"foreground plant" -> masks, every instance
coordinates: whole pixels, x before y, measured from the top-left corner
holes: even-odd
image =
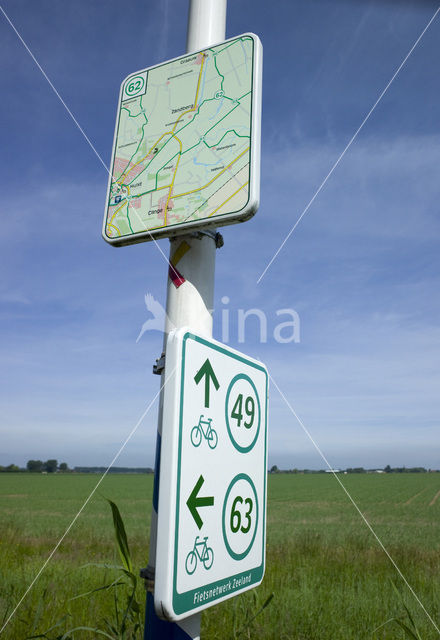
[[[37,607],[35,611],[33,620],[30,626],[30,635],[28,635],[22,640],[34,640],[38,639],[55,640],[71,640],[68,636],[60,634],[54,636],[51,634],[64,625],[69,616],[69,614],[64,615],[56,622],[39,634],[36,630],[40,623],[44,610],[48,605],[48,593],[46,588],[40,597]]]
[[[398,618],[394,618],[393,621],[404,630],[407,637],[416,640],[423,640],[412,615],[409,609],[405,603],[403,597],[401,593],[397,588],[394,582],[391,579],[391,584],[405,611],[410,624],[408,625]]]
[[[380,628],[392,623],[397,625],[405,632],[405,636],[413,640],[423,640],[411,612],[405,602],[402,593],[398,589],[393,580],[390,580],[392,587],[396,594],[399,601],[405,612],[408,624],[401,619],[401,617],[394,617],[384,623],[373,632],[374,633]]]
[[[249,639],[251,636],[251,626],[254,621],[265,609],[271,603],[273,599],[275,594],[271,593],[269,597],[265,600],[261,607],[258,607],[258,603],[257,596],[254,590],[253,594],[254,607],[257,607],[257,612],[250,611],[247,615],[244,625],[234,630],[234,639],[242,637],[246,634]]]
[[[71,629],[63,635],[61,640],[69,640],[72,634],[77,631],[88,631],[111,640],[138,640],[143,635],[143,622],[141,614],[142,610],[140,605],[136,598],[136,592],[138,584],[138,579],[133,569],[133,565],[124,524],[117,506],[113,501],[107,500],[112,510],[113,522],[116,540],[116,544],[122,565],[94,564],[84,565],[88,567],[93,566],[103,569],[117,571],[117,577],[111,582],[102,586],[76,596],[70,600],[89,597],[98,592],[113,592],[114,609],[112,619],[103,618],[104,628],[81,626]]]

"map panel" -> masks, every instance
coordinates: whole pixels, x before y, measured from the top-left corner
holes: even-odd
[[[128,244],[183,232],[189,227],[219,226],[248,219],[257,210],[259,193],[259,129],[261,93],[259,79],[261,72],[261,44],[254,34],[246,34],[215,46],[130,75],[124,82],[121,89],[103,231],[104,239],[113,244]]]

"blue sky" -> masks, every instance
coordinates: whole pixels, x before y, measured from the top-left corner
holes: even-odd
[[[353,0],[272,2],[233,0],[228,7],[227,38],[251,30],[260,36],[264,49],[261,206],[249,223],[222,229],[226,244],[217,254],[214,323],[214,336],[221,338],[221,309],[228,308],[231,320],[230,345],[264,361],[275,380],[334,467],[422,465],[439,469],[440,375],[439,281],[440,197],[439,46],[440,20],[438,16],[259,285],[259,276],[434,13],[435,2]],[[31,458],[66,460],[71,465],[107,465],[156,392],[160,380],[151,374],[151,365],[162,349],[160,332],[148,332],[136,343],[140,328],[148,316],[143,297],[148,291],[164,304],[167,266],[153,243],[113,249],[100,236],[107,180],[105,171],[4,17],[0,14],[2,192],[1,199],[2,241],[0,283],[1,404],[0,464],[23,464]],[[107,164],[110,160],[119,84],[126,74],[185,53],[187,3],[176,0],[156,3],[107,1],[3,0],[3,8]],[[285,468],[326,466],[276,390],[271,388],[269,463]],[[278,321],[276,310],[294,308],[300,316],[300,342],[282,345],[271,339],[260,345],[257,322],[248,321],[245,344],[237,344],[237,309],[263,309],[272,330]],[[116,464],[145,467],[153,463],[157,410],[154,406]],[[168,255],[168,240],[159,243]]]

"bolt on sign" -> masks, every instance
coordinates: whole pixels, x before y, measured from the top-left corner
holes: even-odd
[[[184,328],[169,333],[166,351],[162,443],[159,494],[155,592],[154,597],[157,614],[166,619],[178,620],[260,584],[263,578],[265,564],[268,376],[265,365],[214,340],[205,338]]]
[[[130,244],[208,227],[244,221],[256,212],[259,200],[262,52],[261,42],[255,34],[248,33],[222,43],[131,74],[121,84],[103,227],[103,239],[114,245]]]

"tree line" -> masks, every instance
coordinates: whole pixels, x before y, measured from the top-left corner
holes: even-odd
[[[44,473],[66,472],[83,473],[103,473],[108,469],[105,467],[75,467],[71,470],[66,462],[58,463],[57,459],[50,459],[44,462],[41,460],[28,460],[25,468],[21,468],[15,464],[11,464],[7,466],[0,466],[0,472],[21,472]],[[436,471],[432,469],[427,469],[423,467],[393,467],[387,465],[382,469],[367,469],[360,467],[341,469],[334,469],[333,471],[339,473],[372,473],[376,472],[391,473],[424,473]],[[329,471],[325,469],[316,470],[308,469],[289,469],[285,470],[279,469],[277,465],[273,465],[269,470],[269,473],[294,473],[305,474],[328,473]],[[155,473],[152,468],[111,467],[108,473]]]
[[[427,469],[423,467],[391,467],[390,465],[386,465],[383,469],[377,468],[367,469],[360,467],[341,469],[332,469],[336,473],[345,473],[349,474],[354,473],[421,473],[436,472],[439,470]],[[269,470],[269,473],[317,474],[318,473],[328,473],[331,471],[327,469],[314,470],[310,469],[296,469],[298,468],[284,470],[279,469],[277,465],[273,465]]]
[[[21,472],[25,471],[37,473],[44,473],[67,472],[71,471],[65,461],[60,463],[55,459],[50,459],[46,461],[38,460],[28,460],[25,468],[21,468],[15,464],[11,464],[7,466],[0,466],[0,472]]]
[[[20,472],[43,473],[103,473],[107,471],[112,474],[131,473],[135,474],[142,473],[152,474],[155,471],[149,467],[143,468],[121,467],[111,467],[108,471],[107,467],[96,466],[92,467],[88,467],[82,466],[71,469],[65,461],[60,463],[55,459],[50,459],[46,461],[38,460],[27,460],[26,467],[22,468],[14,464],[6,466],[0,466],[0,472]]]

